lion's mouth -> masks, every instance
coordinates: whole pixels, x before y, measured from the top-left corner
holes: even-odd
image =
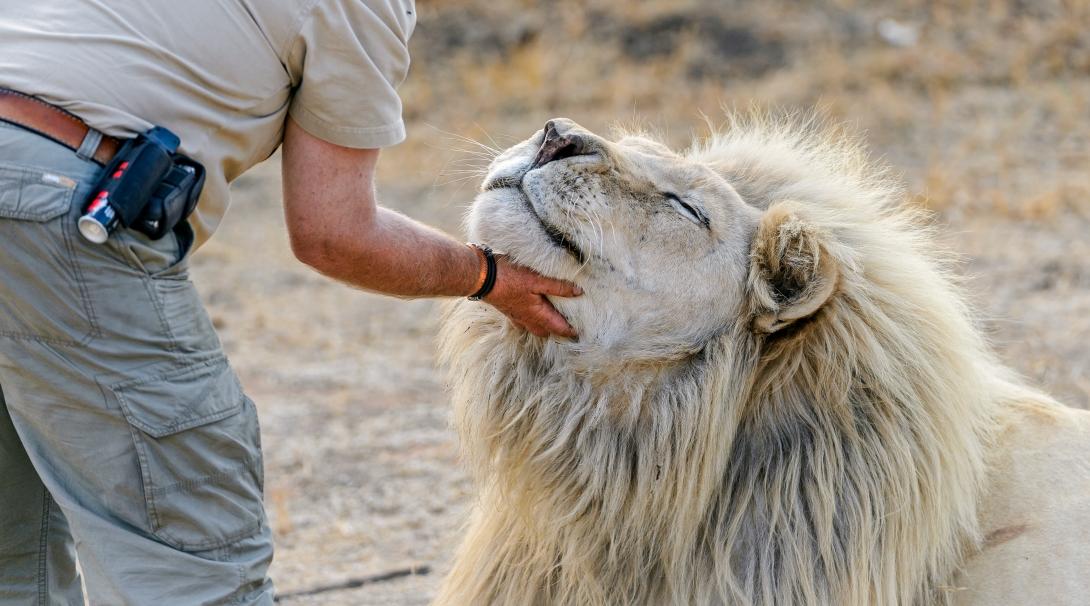
[[[529,201],[527,197],[523,195],[524,202],[533,216],[538,220],[545,232],[548,238],[557,246],[567,251],[581,265],[586,264],[587,258],[581,249],[563,232],[556,227],[544,220],[537,212]]]
[[[573,242],[570,237],[561,230],[544,219],[536,210],[526,194],[521,188],[521,177],[510,176],[496,178],[486,183],[482,189],[486,191],[511,188],[518,193],[520,199],[530,213],[541,226],[546,235],[553,244],[569,253],[581,266],[587,263],[587,257],[578,245]]]

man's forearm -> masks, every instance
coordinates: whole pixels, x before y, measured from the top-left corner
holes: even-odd
[[[440,296],[465,296],[471,294],[476,286],[480,264],[479,257],[471,248],[436,230],[389,209],[378,207],[373,214],[348,216],[325,238],[314,244],[311,251],[303,255],[304,262],[326,275],[356,287],[401,297]]]
[[[379,151],[343,148],[315,138],[289,119],[286,125],[283,162],[285,210],[293,250],[298,258],[324,274],[357,287],[392,295],[410,297],[472,294],[479,268],[479,259],[473,250],[438,231],[377,205],[372,181]]]
[[[292,248],[298,258],[324,274],[363,289],[404,297],[473,295],[480,277],[480,257],[474,250],[444,234],[376,204],[372,182],[379,151],[344,148],[312,136],[290,119],[286,123],[283,158],[285,212]],[[581,292],[572,284],[551,280],[497,256],[494,286],[485,301],[537,336],[557,335],[575,337],[574,330],[545,297],[577,297]]]

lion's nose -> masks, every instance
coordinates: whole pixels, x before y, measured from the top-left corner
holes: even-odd
[[[587,140],[585,136],[571,132],[571,126],[556,120],[551,120],[545,124],[544,133],[544,140],[533,160],[531,168],[537,168],[554,161],[574,156],[588,154]]]

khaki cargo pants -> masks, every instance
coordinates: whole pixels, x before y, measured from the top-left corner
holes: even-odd
[[[86,243],[75,229],[79,211],[102,168],[49,140],[0,121],[0,605],[84,604],[76,555],[91,605],[270,604],[274,590],[266,575],[272,556],[271,538],[262,503],[262,463],[258,423],[253,403],[244,395],[187,275],[186,244],[173,235],[154,242],[134,232],[120,232],[103,245]]]

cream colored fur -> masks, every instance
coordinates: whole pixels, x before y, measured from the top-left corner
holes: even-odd
[[[444,605],[761,604],[910,605],[971,602],[976,577],[955,575],[981,541],[981,496],[989,490],[987,471],[1008,408],[1016,402],[1048,400],[1024,387],[998,362],[980,335],[923,217],[903,205],[901,192],[853,143],[814,124],[748,116],[680,155],[638,135],[610,142],[562,119],[556,130],[587,141],[586,153],[529,170],[531,159],[542,142],[542,132],[498,156],[469,217],[470,235],[545,273],[574,280],[587,294],[554,302],[582,335],[578,343],[539,339],[514,328],[489,305],[458,301],[448,310],[441,342],[455,403],[454,420],[480,493],[466,537],[437,601]]]
[[[1090,602],[1090,486],[1090,412],[1072,409],[1041,398],[1029,398],[1004,408],[999,436],[990,456],[989,480],[981,502],[979,519],[984,539],[956,576],[951,586],[957,606],[1084,606]]]

